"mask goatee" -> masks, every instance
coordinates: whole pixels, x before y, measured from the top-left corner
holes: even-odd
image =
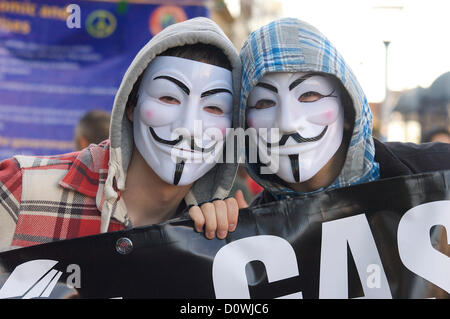
[[[297,183],[300,181],[299,162],[299,154],[291,154],[293,155],[289,155],[289,157],[291,164],[292,171],[294,178]]]
[[[185,162],[182,160],[177,159],[177,162],[174,175],[174,185],[178,185],[179,182],[181,178],[181,176],[183,172]]]

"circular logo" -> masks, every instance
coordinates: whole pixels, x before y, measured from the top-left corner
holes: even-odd
[[[90,35],[96,38],[104,38],[110,36],[115,30],[117,25],[117,21],[114,15],[108,11],[104,10],[95,10],[88,15],[86,22],[86,29]]]
[[[151,15],[149,21],[149,26],[151,34],[155,35],[168,26],[172,24],[187,20],[187,16],[184,10],[180,7],[172,5],[164,5],[157,8]]]
[[[123,238],[119,238],[116,243],[116,251],[121,254],[124,255],[129,254],[133,249],[133,245],[132,241],[129,238],[125,237],[121,237]]]

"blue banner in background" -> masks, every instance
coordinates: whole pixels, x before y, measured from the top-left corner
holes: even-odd
[[[206,1],[171,1],[169,5],[164,1],[122,1],[42,0],[18,1],[0,0],[0,160],[17,154],[28,155],[49,155],[69,152],[73,151],[73,135],[75,126],[80,118],[89,110],[96,109],[111,111],[115,93],[128,66],[142,46],[146,44],[152,36],[170,24],[199,16],[209,16],[209,10],[206,6]],[[81,25],[76,26],[76,8],[66,11],[66,7],[71,4],[78,5]]]

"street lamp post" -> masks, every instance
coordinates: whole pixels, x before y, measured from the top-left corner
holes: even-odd
[[[403,4],[404,0],[374,0],[378,4],[372,8],[377,12],[376,18],[380,22],[380,35],[385,47],[385,98],[381,105],[380,116],[380,133],[382,137],[387,138],[388,134],[390,107],[388,79],[389,74],[388,69],[388,49],[398,30],[398,26],[400,22],[401,13],[403,9]]]
[[[381,135],[385,137],[387,137],[388,118],[389,116],[389,96],[388,75],[388,48],[391,42],[392,41],[383,41],[383,42],[385,46],[385,96],[381,112]]]

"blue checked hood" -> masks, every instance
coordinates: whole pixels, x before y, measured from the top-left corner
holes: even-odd
[[[355,122],[344,166],[339,176],[327,189],[342,187],[374,180],[379,178],[379,165],[374,160],[375,151],[372,135],[372,117],[367,100],[354,74],[334,47],[324,35],[314,27],[302,21],[291,18],[284,18],[272,22],[251,33],[244,44],[240,52],[240,56],[242,64],[242,81],[240,106],[241,114],[245,114],[247,99],[251,90],[266,73],[275,72],[324,72],[335,76],[340,80],[351,98],[355,112]],[[267,175],[260,175],[259,170],[253,165],[246,164],[246,168],[252,178],[267,190],[278,197],[295,192],[289,188],[269,179]],[[242,115],[240,126],[245,127],[245,119]]]

